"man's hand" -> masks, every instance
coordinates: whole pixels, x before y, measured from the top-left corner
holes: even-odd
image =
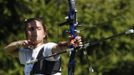
[[[29,40],[25,40],[22,44],[23,47],[26,48],[33,48],[35,44],[35,43]]]
[[[70,45],[73,45],[75,49],[76,48],[80,46],[81,44],[82,46],[82,43],[81,36],[77,36],[74,38],[70,37]]]

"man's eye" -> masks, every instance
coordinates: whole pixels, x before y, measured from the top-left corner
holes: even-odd
[[[32,27],[27,29],[29,30],[27,31],[33,31],[35,29]]]
[[[32,31],[35,29],[32,27],[29,29]]]
[[[41,30],[41,28],[39,27],[36,28],[39,30]]]

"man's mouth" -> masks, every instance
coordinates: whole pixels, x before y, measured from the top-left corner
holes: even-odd
[[[35,35],[30,36],[33,38],[37,38],[37,36]]]
[[[31,36],[31,40],[36,40],[37,37],[35,36]]]

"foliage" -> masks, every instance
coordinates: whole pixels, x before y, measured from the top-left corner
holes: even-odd
[[[64,17],[66,17],[67,13],[68,6],[67,4],[67,0],[1,0],[0,3],[0,8],[1,6],[0,13],[0,36],[1,34],[0,41],[0,67],[0,75],[23,75],[23,67],[18,61],[18,59],[14,59],[6,55],[3,50],[3,47],[13,41],[26,38],[25,37],[24,32],[24,28],[23,23],[25,19],[33,17],[43,17],[44,21],[47,26],[49,37],[49,41],[53,41],[56,42],[64,40],[66,40],[65,36],[68,34],[62,33],[69,26],[58,27],[58,24],[65,21]],[[132,0],[76,0],[76,6],[78,13],[77,12],[78,22],[83,26],[78,28],[78,29],[82,30],[80,34],[83,38],[83,43],[100,40],[101,39],[123,32],[129,29],[134,27],[134,8],[133,10],[134,1]],[[75,75],[127,75],[131,75],[133,74],[134,64],[134,34],[127,34],[129,35],[124,35],[116,38],[114,39],[107,40],[93,46],[89,46],[87,49],[79,50],[76,56],[76,60],[77,62],[76,64]],[[68,61],[67,61],[69,57],[68,54],[62,54],[62,71],[63,75],[67,75],[67,67]],[[89,66],[93,66],[94,72],[87,71]],[[86,52],[87,52],[87,56],[86,56],[81,53]]]

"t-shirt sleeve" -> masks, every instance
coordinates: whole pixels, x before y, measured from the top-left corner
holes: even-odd
[[[43,55],[44,57],[52,55],[52,48],[58,44],[55,43],[47,43],[46,45],[45,43]],[[55,61],[59,60],[60,56],[58,55],[52,57],[46,58],[46,60],[51,61]]]
[[[26,63],[31,57],[30,58],[31,53],[30,50],[24,48],[20,48],[19,51],[19,59],[21,64],[26,64]]]

